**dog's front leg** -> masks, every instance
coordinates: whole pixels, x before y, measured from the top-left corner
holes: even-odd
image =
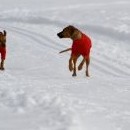
[[[0,69],[0,70],[4,70],[4,60],[1,60]]]
[[[73,58],[74,67],[72,76],[77,76],[76,71],[76,63],[78,58],[79,57],[75,56]]]
[[[73,69],[73,65],[72,60],[73,62],[73,57],[71,56],[69,60],[69,70],[72,71]]]

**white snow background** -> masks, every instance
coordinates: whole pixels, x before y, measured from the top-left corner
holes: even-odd
[[[4,29],[7,31],[7,58],[5,64],[5,71],[0,71],[0,130],[130,130],[130,0],[0,0],[0,32]],[[78,75],[76,78],[72,77],[68,69],[68,62],[70,55],[70,53],[59,54],[58,52],[71,46],[72,41],[68,39],[59,39],[56,34],[68,25],[74,25],[92,38],[93,46],[91,51],[90,78],[86,78],[85,73],[85,65],[82,71],[77,73]],[[82,60],[79,58],[78,63]]]

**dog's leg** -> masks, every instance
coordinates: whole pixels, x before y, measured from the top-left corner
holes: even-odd
[[[90,58],[86,58],[86,76],[89,77],[89,75],[90,77],[88,68],[90,63]]]
[[[0,69],[0,70],[4,70],[4,60],[1,60]]]
[[[71,56],[69,60],[69,70],[72,71],[73,69],[73,65],[72,60],[73,62],[73,56]]]
[[[79,70],[81,70],[86,60],[87,59],[83,58],[82,62],[79,64],[78,69]]]
[[[74,67],[72,76],[77,76],[76,71],[76,64],[78,57],[79,56],[75,56],[73,59]]]

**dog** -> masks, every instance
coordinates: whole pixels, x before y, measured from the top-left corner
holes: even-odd
[[[1,59],[0,66],[0,70],[4,70],[4,63],[6,56],[6,36],[7,34],[5,30],[2,32],[0,32],[0,49]]]
[[[86,76],[89,77],[89,73],[88,69],[90,62],[90,50],[92,46],[92,43],[90,37],[81,32],[80,30],[75,27],[71,25],[70,25],[66,27],[60,32],[56,35],[60,38],[69,38],[73,41],[72,46],[72,47],[62,51],[59,53],[67,52],[65,51],[70,51],[71,49],[71,55],[69,61],[69,70],[74,72],[73,73],[72,76],[77,76],[76,71],[76,64],[77,60],[81,55],[83,56],[83,60],[81,62],[78,67],[78,70],[81,70],[85,62],[86,62]]]

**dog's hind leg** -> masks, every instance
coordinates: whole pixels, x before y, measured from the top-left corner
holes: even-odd
[[[84,57],[83,59],[79,65],[78,68],[78,70],[82,70],[84,64],[86,60]]]
[[[88,69],[90,62],[90,58],[88,58],[90,57],[86,58],[86,76],[89,77],[90,76],[89,73],[89,69]]]

